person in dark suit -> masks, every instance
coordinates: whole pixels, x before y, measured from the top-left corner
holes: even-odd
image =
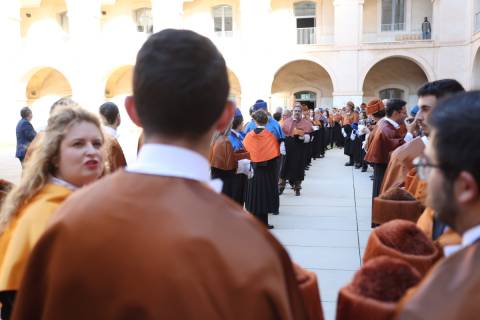
[[[20,115],[22,119],[18,123],[16,127],[16,136],[17,140],[16,153],[16,158],[18,158],[23,166],[23,162],[25,157],[26,151],[29,145],[36,136],[36,132],[30,122],[33,116],[31,109],[29,107],[25,107],[21,109]]]

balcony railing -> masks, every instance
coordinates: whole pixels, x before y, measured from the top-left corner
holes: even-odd
[[[474,28],[474,32],[477,33],[475,32],[480,32],[480,12],[477,12],[475,15]]]
[[[312,45],[319,44],[328,44],[333,43],[334,38],[333,34],[324,34],[319,32],[318,28],[313,27],[311,28],[298,28],[296,29],[297,33],[297,44],[303,45],[307,45],[312,44]]]
[[[232,38],[233,36],[233,31],[215,31],[215,35],[218,37],[225,38]]]
[[[393,23],[391,24],[382,24],[381,27],[381,31],[384,32],[391,32],[404,31],[405,29],[405,23]]]
[[[390,33],[386,32],[372,33],[363,34],[362,43],[388,43],[411,42],[415,42],[432,41],[431,37],[431,33],[424,35],[421,30],[414,30],[406,32],[394,32]]]

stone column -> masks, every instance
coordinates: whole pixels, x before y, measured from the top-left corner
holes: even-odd
[[[71,60],[72,67],[74,78],[68,79],[72,87],[73,99],[79,103],[84,107],[94,112],[98,112],[98,105],[104,101],[104,92],[101,69],[98,65],[99,55],[96,49],[101,47],[100,34],[101,36],[101,10],[102,0],[96,0],[82,1],[74,0],[66,0],[69,20],[69,29],[68,54]]]
[[[22,105],[17,102],[16,98],[19,94],[17,84],[21,76],[18,72],[18,68],[15,62],[18,56],[21,42],[20,31],[20,6],[19,1],[3,1],[0,5],[0,28],[2,35],[3,46],[0,52],[0,70],[2,70],[0,77],[0,86],[2,89],[2,116],[0,119],[0,124],[3,134],[0,135],[0,143],[5,142],[11,143],[15,141],[15,127],[16,123],[19,119],[19,112]]]
[[[348,101],[352,101],[355,105],[356,106],[360,106],[360,105],[363,101],[363,97],[361,92],[334,92],[333,95],[333,106],[336,107],[341,107],[345,106]]]
[[[239,52],[237,52],[244,62],[244,65],[239,69],[242,74],[238,77],[244,80],[242,84],[242,109],[244,116],[248,116],[248,108],[255,103],[256,99],[261,99],[269,103],[271,92],[271,81],[269,76],[268,63],[267,59],[273,53],[269,45],[270,33],[270,19],[271,5],[270,0],[257,0],[253,1],[243,0],[240,3],[240,30],[241,34],[239,38]],[[269,104],[269,109],[274,107]]]
[[[169,28],[181,29],[183,26],[183,0],[152,0],[152,12],[154,28],[154,32],[156,32]]]

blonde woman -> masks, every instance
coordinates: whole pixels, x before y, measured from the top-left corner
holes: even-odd
[[[75,190],[98,179],[103,171],[103,151],[104,137],[99,120],[95,115],[79,107],[64,107],[53,114],[50,118],[48,124],[38,148],[26,164],[21,181],[7,196],[0,212],[0,291],[14,291],[19,288],[29,255],[35,244],[45,230],[50,217],[66,198]],[[2,313],[6,312],[4,300],[3,306]]]

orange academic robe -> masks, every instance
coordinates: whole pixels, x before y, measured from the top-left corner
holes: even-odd
[[[475,320],[479,318],[480,312],[480,265],[480,244],[477,242],[476,244],[469,246],[442,260],[435,266],[415,290],[414,294],[407,294],[399,305],[398,316],[398,320],[424,319],[447,320]]]
[[[390,160],[382,183],[381,194],[393,187],[399,187],[403,185],[408,173],[413,167],[412,163],[414,159],[422,154],[425,148],[425,144],[419,136],[410,142],[399,147],[391,153]]]
[[[42,237],[33,251],[16,301],[13,319],[33,320],[38,319],[60,320],[107,319],[228,319],[257,320],[306,319],[306,314],[291,261],[286,251],[270,232],[234,202],[214,192],[201,182],[187,179],[124,172],[120,170],[79,191],[67,200],[54,217],[50,227]]]
[[[108,164],[109,169],[108,167],[110,173],[122,168],[126,167],[127,163],[122,149],[119,143],[115,138],[111,137],[109,141]]]
[[[209,158],[209,162],[211,167],[227,171],[235,170],[237,166],[237,161],[235,160],[233,147],[228,137],[221,135],[215,139],[210,147]]]

